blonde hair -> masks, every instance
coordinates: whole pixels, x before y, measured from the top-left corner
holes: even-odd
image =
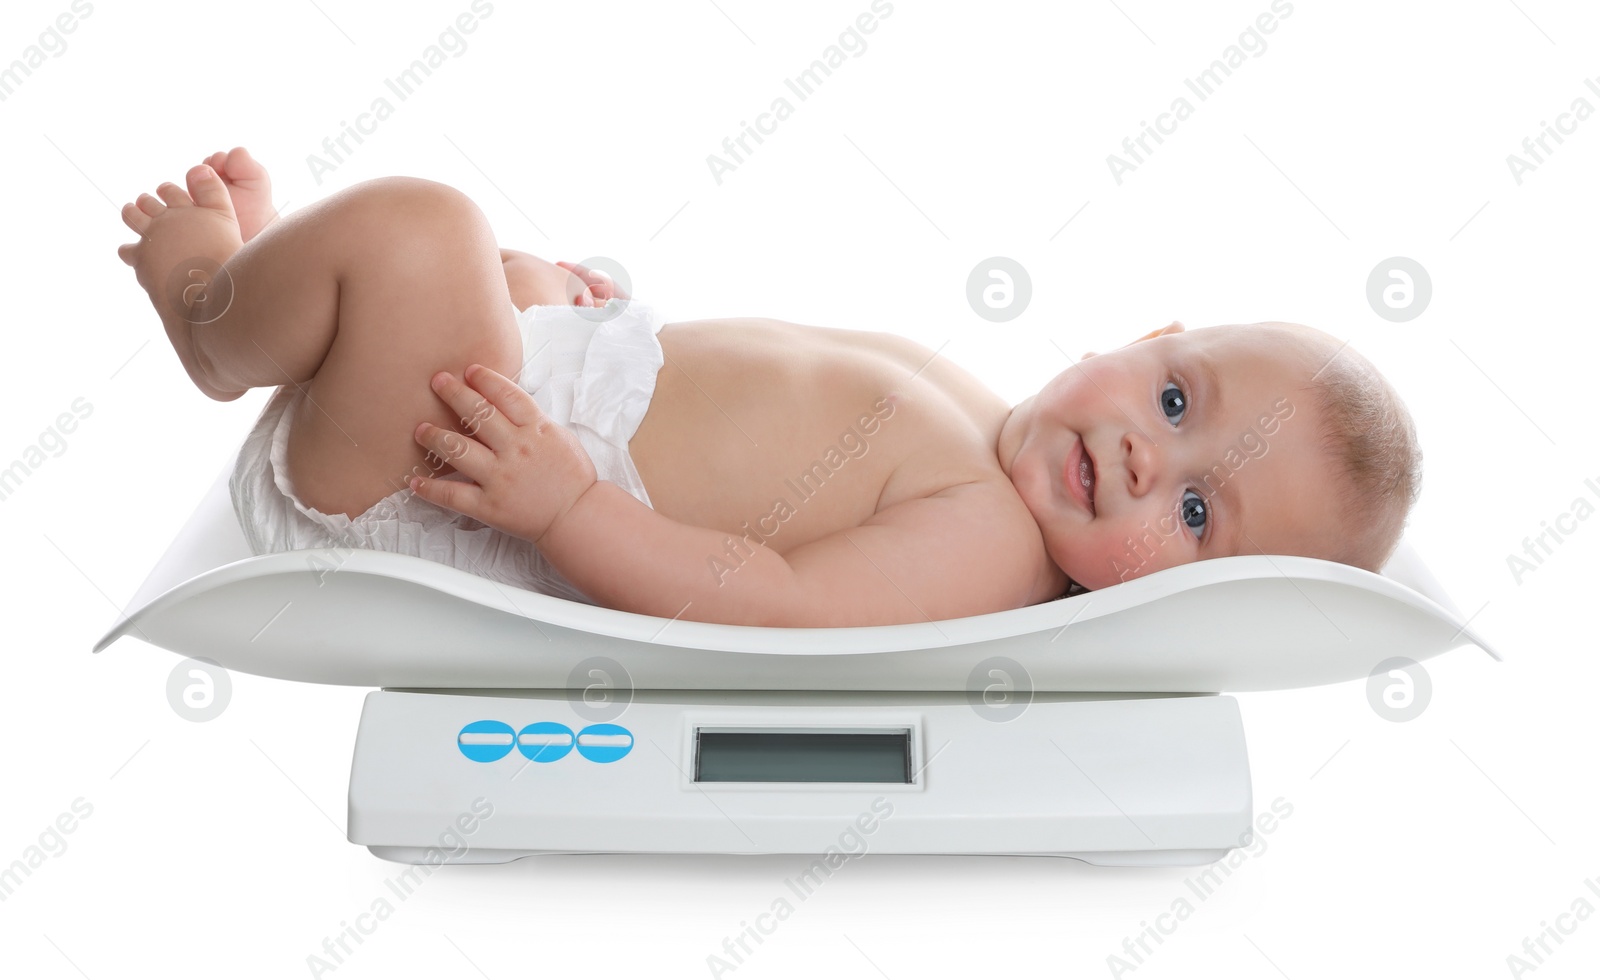
[[[1423,457],[1412,416],[1394,388],[1365,356],[1320,331],[1294,324],[1296,334],[1318,353],[1316,375],[1303,387],[1314,391],[1323,417],[1319,433],[1322,449],[1346,476],[1338,494],[1340,526],[1345,530],[1338,553],[1321,557],[1379,573],[1393,554],[1405,530],[1410,512],[1420,495]]]

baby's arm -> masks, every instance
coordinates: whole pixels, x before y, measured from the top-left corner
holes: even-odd
[[[1030,604],[1036,563],[1026,558],[1041,551],[1037,528],[1028,515],[1007,512],[1021,503],[986,483],[966,484],[882,510],[861,526],[838,532],[782,554],[753,542],[747,547],[725,532],[682,524],[660,514],[612,483],[598,480],[546,531],[537,546],[578,589],[603,606],[666,618],[778,627],[842,627],[942,620],[1017,608]]]
[[[747,544],[722,531],[684,524],[661,514],[610,481],[597,480],[595,468],[573,432],[549,419],[526,390],[491,369],[472,364],[463,380],[441,370],[432,378],[435,391],[457,412],[467,431],[459,434],[424,422],[415,429],[416,440],[473,482],[413,477],[410,489],[426,500],[533,543],[577,588],[602,606],[666,618],[745,625],[838,627],[942,620],[1011,609],[1033,603],[1043,546],[1037,526],[1007,480],[969,482],[883,509],[857,527],[840,531],[781,554],[757,542]]]

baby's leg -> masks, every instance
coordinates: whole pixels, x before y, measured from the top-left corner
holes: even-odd
[[[232,281],[232,298],[222,316],[193,326],[194,353],[210,384],[222,391],[288,383],[302,387],[307,397],[296,412],[287,443],[288,471],[303,502],[326,513],[359,514],[390,493],[405,489],[409,475],[452,472],[413,440],[412,433],[421,420],[461,432],[460,419],[430,388],[430,377],[442,369],[461,377],[469,363],[480,363],[510,378],[521,375],[521,340],[496,243],[485,217],[465,195],[441,183],[400,177],[366,181],[276,220],[223,264]]]
[[[562,268],[530,254],[512,250],[500,249],[510,298],[518,310],[524,310],[534,305],[593,305],[594,299],[583,280]]]

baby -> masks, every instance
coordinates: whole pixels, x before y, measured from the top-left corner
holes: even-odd
[[[1419,489],[1421,456],[1407,409],[1371,364],[1335,338],[1300,324],[1262,323],[1187,331],[1176,321],[1109,353],[1087,354],[1015,407],[934,351],[901,336],[746,318],[667,323],[594,270],[498,249],[485,216],[462,192],[428,180],[398,177],[365,181],[275,221],[266,171],[240,147],[187,171],[187,189],[166,182],[121,211],[141,241],[118,248],[147,292],[190,379],[211,399],[231,401],[255,386],[280,386],[241,452],[233,486],[241,520],[300,530],[250,538],[256,552],[350,544],[403,551],[524,587],[650,616],[755,626],[840,627],[941,620],[1007,610],[1107,586],[1195,560],[1254,553],[1316,557],[1378,571],[1394,550]]]

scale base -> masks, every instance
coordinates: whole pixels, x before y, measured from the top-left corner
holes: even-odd
[[[566,691],[380,691],[367,695],[358,731],[349,796],[349,839],[387,860],[421,865],[505,863],[541,853],[800,855],[815,878],[865,853],[1060,856],[1099,866],[1193,866],[1213,862],[1252,839],[1252,796],[1242,723],[1234,697],[1035,693],[1030,702],[999,712],[958,692],[833,692],[633,691],[629,703],[595,706]]]
[[[1229,848],[1157,851],[1123,851],[956,855],[994,857],[1054,857],[1074,859],[1092,865],[1106,867],[1180,867],[1209,865],[1225,857]],[[434,848],[370,845],[367,850],[381,859],[406,865],[434,865],[438,864],[477,865],[506,864],[528,857],[547,855],[615,854],[620,853],[667,854],[680,852],[558,851],[539,850],[475,849],[456,857],[446,857],[441,861],[441,852]]]

